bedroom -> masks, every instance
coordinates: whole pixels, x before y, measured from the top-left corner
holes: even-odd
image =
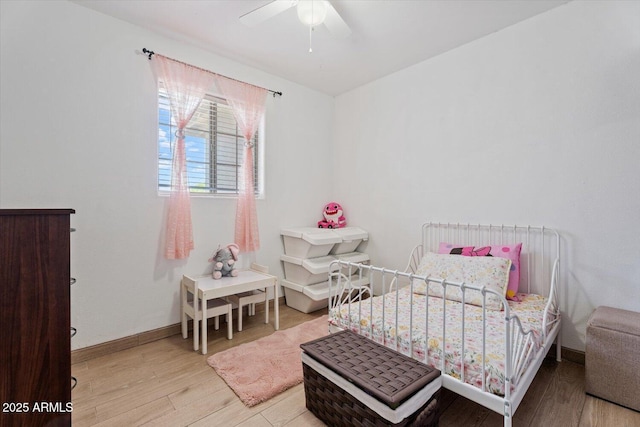
[[[640,12],[637,1],[574,1],[343,94],[332,96],[212,53],[196,45],[155,33],[67,1],[1,2],[1,44],[0,208],[71,207],[76,209],[71,267],[79,282],[72,294],[72,323],[79,329],[72,348],[83,348],[175,324],[179,318],[178,282],[183,273],[204,271],[214,247],[232,241],[235,200],[193,198],[195,249],[188,261],[164,261],[159,250],[165,200],[156,194],[157,141],[155,85],[147,61],[135,52],[144,46],[235,78],[283,91],[284,97],[267,100],[266,198],[257,201],[262,245],[256,259],[281,273],[279,228],[315,222],[323,204],[332,198],[343,202],[350,222],[370,231],[368,253],[377,264],[401,267],[418,239],[421,222],[431,220],[543,224],[558,229],[563,237],[563,266],[567,292],[562,298],[564,347],[584,352],[586,318],[600,304],[640,311],[640,226],[640,181],[636,169],[640,152],[640,58]],[[391,125],[381,129],[370,124],[385,121]],[[42,114],[34,121],[34,108]]]

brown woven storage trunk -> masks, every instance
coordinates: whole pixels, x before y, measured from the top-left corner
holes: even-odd
[[[303,367],[306,407],[317,417],[330,426],[437,426],[439,413],[438,408],[440,376],[440,371],[349,331],[342,331],[301,345],[305,355],[331,371],[393,410],[401,409],[413,396],[435,381],[435,393],[424,396],[424,402],[419,401],[418,409],[400,421],[392,422],[388,420],[308,364],[303,362]]]

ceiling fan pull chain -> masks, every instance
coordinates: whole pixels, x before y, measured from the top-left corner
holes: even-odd
[[[310,28],[309,35],[309,45],[310,45],[309,49],[309,53],[312,53],[312,36],[313,28],[314,16],[314,12],[315,10],[313,0],[311,0],[311,20],[312,24],[308,27]]]

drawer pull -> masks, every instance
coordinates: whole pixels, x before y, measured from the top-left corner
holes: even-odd
[[[71,277],[70,280],[70,285],[71,285],[75,284],[77,280],[76,279],[76,278]]]
[[[71,327],[71,337],[73,338],[77,333],[77,329],[73,327]]]
[[[71,378],[72,385],[71,387],[72,391],[76,386],[78,382],[76,378],[73,375]]]

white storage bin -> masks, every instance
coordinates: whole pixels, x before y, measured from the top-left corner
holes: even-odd
[[[311,285],[304,286],[283,279],[280,284],[284,287],[286,304],[290,307],[305,313],[308,313],[319,310],[328,306],[328,301],[330,290],[328,281]],[[370,278],[366,277],[359,278],[356,274],[352,278],[351,288],[353,292],[357,292],[360,287],[368,287]],[[349,285],[345,283],[345,290],[349,289]]]
[[[315,301],[323,300],[328,301],[329,295],[329,281],[303,287],[303,294]]]
[[[335,255],[335,258],[339,260],[348,262],[357,263],[368,264],[370,259],[369,255],[364,253],[358,252],[352,252],[350,253],[346,253],[338,255]]]
[[[354,252],[345,254],[335,255],[335,258],[344,261],[348,262],[365,264],[369,264],[370,258],[368,254],[357,252]],[[343,272],[347,275],[349,268],[352,275],[357,273],[359,269],[354,267],[343,267]]]
[[[340,237],[341,241],[333,246],[329,253],[332,254],[340,254],[349,253],[355,251],[362,241],[368,240],[368,232],[358,227],[345,227],[343,228],[332,229],[333,232]]]
[[[293,257],[286,255],[280,255],[284,265],[284,271],[285,279],[303,286],[322,282],[328,280],[328,274],[331,262],[335,261],[335,257],[331,256],[327,256],[309,259],[304,259]]]
[[[286,304],[290,307],[300,311],[304,313],[308,313],[328,307],[328,297],[329,291],[328,282],[320,283],[312,285],[304,286],[285,280],[281,281],[281,283],[284,288]]]
[[[311,227],[298,227],[294,228],[281,229],[281,234],[283,238],[285,254],[286,255],[298,258],[314,258],[328,255],[335,245],[343,241],[342,237],[330,229],[323,229]]]

